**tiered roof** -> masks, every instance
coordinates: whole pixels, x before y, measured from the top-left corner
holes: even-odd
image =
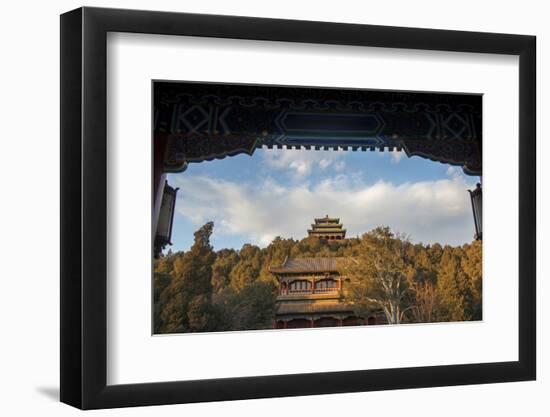
[[[340,218],[332,218],[327,215],[323,218],[318,218],[314,219],[315,223],[311,225],[312,228],[308,230],[308,235],[327,239],[345,239],[346,229],[343,229],[343,225],[340,223]]]
[[[339,218],[332,218],[328,216],[328,213],[325,217],[321,218],[315,218],[314,220],[316,224],[333,223],[334,223],[338,224],[340,220]]]

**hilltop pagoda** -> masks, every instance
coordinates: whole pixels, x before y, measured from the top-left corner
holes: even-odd
[[[339,264],[344,264],[350,260],[344,257],[315,257],[293,258],[288,257],[279,265],[272,265],[269,269],[279,284],[275,315],[273,327],[279,329],[296,328],[344,326],[386,324],[383,312],[375,309],[364,317],[359,317],[354,310],[353,305],[345,300],[349,279],[340,273]],[[345,238],[346,231],[339,222],[339,218],[331,218],[327,216],[320,219],[315,219],[315,223],[308,232],[310,236],[316,236],[322,239],[341,240]]]
[[[311,224],[312,228],[307,230],[310,237],[317,237],[322,239],[331,240],[341,240],[345,239],[346,231],[340,223],[340,218],[331,218],[327,215],[323,218],[318,218],[314,219],[315,224]]]

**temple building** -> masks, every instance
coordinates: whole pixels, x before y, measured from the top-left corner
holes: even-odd
[[[312,228],[308,230],[308,235],[329,240],[340,240],[345,239],[346,231],[340,223],[340,218],[331,218],[327,215],[323,218],[318,218],[314,219],[315,224],[311,224]]]
[[[355,314],[351,305],[343,300],[349,279],[339,273],[338,262],[346,262],[346,258],[330,257],[318,257],[316,258],[286,258],[282,264],[270,268],[270,272],[275,276],[279,284],[279,291],[277,299],[277,309],[274,324],[274,328],[296,328],[317,327],[350,326],[368,324],[381,324],[385,322],[383,314],[375,312],[367,317],[359,317]],[[316,219],[312,230],[308,230],[309,235],[324,238],[328,236],[338,236],[331,239],[344,239],[345,231],[339,223],[339,219],[327,218]]]

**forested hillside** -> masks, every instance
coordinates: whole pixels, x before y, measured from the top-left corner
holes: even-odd
[[[459,247],[413,244],[403,237],[395,234],[388,228],[377,228],[359,237],[328,243],[313,237],[300,240],[277,238],[264,249],[247,243],[239,250],[229,249],[213,250],[209,240],[215,224],[207,223],[195,232],[195,242],[189,251],[167,254],[154,262],[154,333],[170,333],[262,329],[271,328],[276,306],[277,281],[269,271],[270,266],[281,264],[286,257],[342,257],[341,273],[350,279],[345,301],[352,303],[358,315],[377,309],[384,311],[389,323],[408,323],[475,320],[481,320],[482,261],[481,242],[477,241]]]

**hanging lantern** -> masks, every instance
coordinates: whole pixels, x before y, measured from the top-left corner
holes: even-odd
[[[155,239],[154,246],[155,257],[158,258],[166,245],[171,245],[171,238],[172,230],[176,199],[178,188],[174,188],[170,186],[165,182],[162,200],[159,215]]]
[[[469,190],[471,200],[474,219],[475,229],[475,239],[480,240],[482,239],[482,192],[481,185],[479,182],[474,190]]]

